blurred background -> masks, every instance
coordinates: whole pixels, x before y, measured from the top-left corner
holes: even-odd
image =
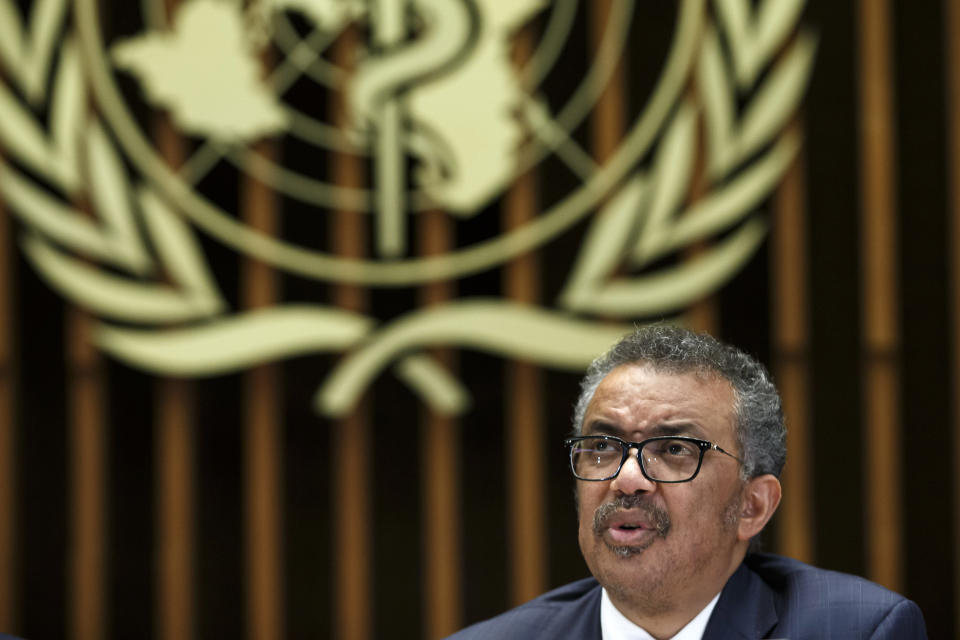
[[[960,7],[954,2],[500,0],[0,0],[0,629],[30,638],[438,638],[588,573],[577,548],[571,479],[562,445],[581,373],[589,360],[636,323],[681,322],[734,343],[767,363],[783,393],[790,431],[783,504],[764,537],[764,547],[823,567],[867,576],[918,601],[934,638],[957,636],[960,394]]]

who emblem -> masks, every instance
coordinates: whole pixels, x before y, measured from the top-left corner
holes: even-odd
[[[88,0],[0,1],[0,145],[8,161],[0,167],[0,198],[22,221],[22,246],[29,261],[51,286],[98,318],[95,341],[112,356],[153,373],[181,376],[212,376],[295,355],[328,351],[345,354],[317,392],[317,409],[333,416],[349,411],[373,378],[389,366],[436,410],[454,414],[467,406],[467,390],[427,353],[433,345],[463,346],[567,369],[579,369],[637,320],[678,312],[728,281],[753,254],[767,233],[760,207],[781,179],[801,143],[792,121],[811,71],[816,41],[799,23],[803,0],[685,0],[672,4],[615,0],[601,13],[587,0],[196,0],[107,3]],[[304,281],[397,289],[459,279],[496,268],[562,237],[582,238],[556,297],[541,307],[488,296],[453,298],[443,305],[410,310],[389,321],[310,300],[286,301],[264,309],[231,309],[201,245],[202,236]],[[523,222],[503,227],[495,210],[521,175],[536,174],[542,187],[538,203]],[[447,217],[455,241],[440,255],[419,255],[412,239],[426,212]],[[615,148],[598,155],[585,141],[602,105],[621,104]],[[269,233],[247,223],[243,187],[252,183],[266,194],[277,224]],[[356,217],[366,250],[346,256],[331,238],[329,217]],[[633,83],[634,68],[651,77]]]

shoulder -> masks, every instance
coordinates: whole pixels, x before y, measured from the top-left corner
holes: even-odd
[[[743,563],[778,595],[781,620],[794,618],[814,622],[821,627],[827,626],[838,632],[851,633],[848,637],[905,638],[926,638],[922,615],[916,604],[899,594],[858,576],[822,569],[788,558],[771,554],[750,554]]]
[[[821,594],[823,598],[833,601],[844,601],[848,597],[854,596],[857,601],[871,601],[895,603],[906,599],[900,595],[866,579],[854,575],[818,568],[790,558],[766,553],[749,554],[743,562],[766,583],[778,592]]]
[[[560,587],[522,605],[488,620],[477,623],[451,636],[448,640],[488,640],[514,638],[532,639],[537,638],[560,638],[559,629],[568,637],[588,637],[579,630],[592,624],[592,618],[595,613],[597,629],[599,633],[599,607],[601,590],[598,583],[591,577]]]

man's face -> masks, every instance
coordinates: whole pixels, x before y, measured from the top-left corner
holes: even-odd
[[[742,484],[737,460],[712,450],[706,453],[699,473],[691,482],[668,484],[651,482],[642,475],[634,449],[616,479],[598,482],[578,481],[579,544],[590,570],[620,607],[638,607],[650,614],[706,602],[717,593],[740,562],[746,543],[737,539],[737,525]],[[712,442],[739,456],[740,452],[735,435],[734,395],[730,384],[719,376],[695,373],[677,374],[659,372],[647,365],[622,365],[601,381],[586,411],[582,435],[611,434],[632,442],[660,435],[687,435]]]

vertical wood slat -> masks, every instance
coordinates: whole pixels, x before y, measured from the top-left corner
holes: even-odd
[[[902,587],[902,491],[898,482],[900,475],[889,471],[898,468],[900,432],[898,290],[896,267],[898,258],[895,241],[896,210],[894,128],[894,108],[892,87],[890,6],[887,0],[859,0],[860,97],[861,129],[860,135],[861,187],[862,316],[864,385],[863,402],[867,504],[868,572],[872,579],[894,590]]]
[[[191,640],[195,635],[194,585],[195,539],[194,501],[196,477],[195,470],[194,435],[195,427],[194,382],[176,379],[157,379],[155,392],[156,404],[155,444],[158,542],[155,550],[157,571],[155,625],[159,640]],[[174,128],[168,116],[157,116],[154,135],[159,153],[168,167],[181,167],[185,157],[185,142]],[[164,0],[165,15],[172,20],[180,0]]]
[[[253,368],[244,375],[245,471],[247,599],[249,637],[258,640],[272,640],[284,637],[284,599],[282,537],[282,464],[280,390],[279,368],[273,363]],[[278,231],[278,216],[275,196],[269,187],[253,177],[247,175],[241,187],[242,215],[246,225],[270,237],[276,236]],[[243,261],[241,295],[243,308],[254,309],[272,306],[279,299],[276,271],[269,265],[248,257]],[[276,155],[271,143],[260,142],[250,152],[266,157]]]
[[[0,629],[14,631],[17,627],[17,614],[18,604],[16,582],[18,571],[16,550],[18,543],[17,529],[19,522],[17,515],[17,469],[15,417],[16,371],[14,348],[14,326],[15,290],[12,255],[15,250],[11,235],[13,226],[0,199]]]
[[[781,393],[788,430],[787,437],[788,462],[783,473],[784,492],[780,510],[778,533],[778,552],[806,562],[814,561],[814,535],[815,527],[811,480],[814,475],[809,407],[810,397],[810,345],[807,243],[805,191],[806,187],[805,154],[802,147],[774,196],[774,221],[771,232],[772,285],[771,289],[774,375]],[[802,139],[802,122],[798,117],[790,126],[790,133]]]
[[[626,118],[625,112],[627,104],[626,100],[625,65],[622,55],[611,74],[609,82],[602,90],[590,119],[592,150],[598,165],[603,165],[615,152],[620,145],[624,134]],[[590,10],[587,15],[590,29],[589,38],[591,50],[596,53],[605,35],[605,30],[614,0],[596,0],[590,4]]]
[[[715,336],[719,334],[720,328],[718,299],[716,294],[711,294],[694,302],[684,313],[685,322],[692,329],[699,332],[705,332]],[[687,199],[688,204],[694,203],[705,196],[709,187],[706,166],[706,153],[698,153],[694,161],[694,171]],[[709,251],[710,246],[708,241],[700,241],[687,248],[683,253],[683,260],[692,261]],[[702,117],[698,128],[698,138],[697,149],[706,149],[705,126]],[[696,90],[693,82],[689,91],[692,97]]]
[[[156,496],[156,515],[159,534],[155,551],[156,575],[156,598],[155,625],[159,640],[192,640],[195,634],[194,585],[195,542],[194,503],[196,476],[195,472],[194,433],[195,429],[194,382],[178,379],[158,379],[155,386],[156,420],[155,424]],[[167,166],[174,168],[181,166],[186,154],[185,142],[167,116],[157,116],[154,125],[154,137],[157,149]],[[167,2],[167,16],[173,15],[174,1]]]
[[[334,529],[333,540],[335,606],[332,637],[356,640],[367,640],[372,637],[372,618],[374,609],[370,556],[373,543],[371,534],[373,521],[372,492],[367,456],[371,439],[371,429],[368,403],[362,399],[352,414],[333,422],[330,435],[331,479]],[[342,257],[361,258],[365,255],[366,222],[355,211],[334,211],[330,222],[333,251]],[[334,185],[360,188],[365,186],[364,163],[359,157],[334,152],[331,159]],[[358,285],[339,284],[332,287],[332,301],[338,308],[364,313],[368,306],[366,289]],[[348,70],[361,42],[357,29],[348,28],[333,46],[332,57],[335,64]],[[345,128],[348,122],[344,95],[331,96],[331,121],[339,128]]]
[[[68,468],[67,477],[70,484],[68,498],[69,520],[67,567],[67,636],[77,640],[96,640],[105,637],[107,629],[106,572],[107,529],[106,468],[107,461],[106,384],[103,358],[93,343],[93,316],[77,307],[66,307],[65,338]],[[92,215],[87,202],[78,202],[78,208]]]
[[[361,402],[353,413],[337,421],[332,427],[331,442],[334,534],[335,608],[332,637],[365,640],[372,637],[372,617],[374,609],[372,598],[370,551],[373,541],[369,532],[373,516],[370,501],[371,486],[364,469],[368,463],[366,455],[370,445],[370,417],[367,403]]]
[[[547,464],[543,445],[546,431],[544,409],[543,374],[532,362],[510,361],[505,364],[505,431],[502,442],[508,443],[506,452],[509,523],[508,550],[510,570],[509,603],[515,606],[534,598],[545,591],[548,585],[548,558],[546,525],[548,517],[543,498],[546,493]],[[520,228],[535,218],[540,206],[538,194],[539,185],[536,169],[532,168],[516,180],[506,195],[502,215],[504,232]],[[525,304],[538,304],[541,299],[539,254],[532,252],[510,261],[504,267],[505,294],[508,299]],[[533,35],[529,30],[518,35],[515,51],[515,65],[521,67],[528,62],[534,47]]]
[[[421,425],[421,458],[424,462],[421,468],[421,491],[425,517],[422,549],[424,553],[424,636],[431,640],[446,637],[462,626],[463,603],[460,570],[462,528],[459,472],[461,442],[458,419],[425,409]],[[449,351],[445,353],[434,352],[432,356],[452,368],[453,360]]]
[[[947,120],[946,124],[948,139],[947,157],[948,177],[948,236],[950,316],[951,378],[953,457],[953,556],[955,636],[960,637],[960,4],[952,0],[944,0],[945,15],[946,71]]]
[[[258,640],[270,640],[284,637],[284,603],[282,513],[281,440],[279,411],[280,383],[276,365],[262,365],[247,372],[244,377],[246,526],[247,600],[249,627],[249,637]]]
[[[423,408],[420,433],[421,451],[421,492],[425,517],[423,537],[424,569],[424,636],[430,640],[442,638],[462,627],[461,548],[462,532],[460,486],[461,437],[459,421],[455,417],[440,415],[428,407]],[[453,226],[448,214],[436,209],[418,214],[417,230],[419,241],[419,254],[426,256],[448,253],[453,243]],[[426,307],[444,303],[454,297],[454,284],[448,281],[426,283],[419,292],[420,305]],[[449,370],[456,370],[456,360],[453,350],[436,349],[430,354]]]
[[[156,553],[157,575],[156,579],[157,607],[155,614],[156,635],[161,640],[191,640],[194,636],[194,591],[193,587],[194,535],[194,404],[193,383],[185,380],[161,379],[156,384],[157,421],[155,443],[158,538]]]
[[[368,462],[367,456],[372,438],[368,402],[362,398],[354,412],[331,425],[331,441],[334,538],[335,593],[336,603],[333,637],[365,640],[372,637],[372,617],[374,609],[370,554],[373,544],[371,523],[373,518],[371,481],[367,472]],[[362,238],[363,223],[350,213],[341,213],[334,216],[336,250],[342,255],[356,255],[356,238]],[[337,285],[333,293],[334,304],[340,308],[362,313],[367,305],[365,294],[359,286]],[[359,164],[342,160],[336,170],[340,179],[335,184],[344,185],[352,164],[355,171],[361,171]]]
[[[512,605],[521,604],[544,592],[547,586],[547,551],[544,541],[548,540],[545,525],[548,519],[543,498],[546,493],[545,427],[542,372],[534,363],[518,361],[506,362],[506,414],[504,440],[506,444],[508,504],[509,511],[510,601]],[[540,273],[538,256],[532,252],[514,260],[505,266],[505,294],[511,301],[535,305],[540,299],[539,277]],[[536,216],[538,203],[536,175],[528,173],[517,180],[506,197],[504,216],[506,229],[515,229]]]
[[[98,640],[106,635],[105,566],[106,528],[105,466],[106,462],[105,403],[105,384],[102,359],[92,343],[92,317],[78,309],[68,308],[66,321],[68,421],[70,498],[70,522],[68,562],[68,636],[77,640]]]

